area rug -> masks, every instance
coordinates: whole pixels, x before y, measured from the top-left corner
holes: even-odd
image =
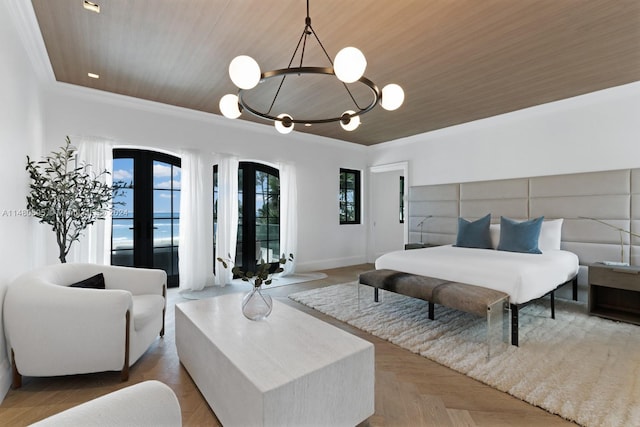
[[[270,285],[264,285],[263,288],[268,289],[286,285],[295,284],[310,281],[323,279],[328,276],[324,273],[311,272],[309,273],[296,273],[281,277],[275,277]],[[214,286],[206,287],[204,289],[195,291],[189,290],[181,290],[180,295],[186,299],[200,299],[209,298],[220,294],[220,287]],[[252,285],[239,279],[231,280],[231,284],[246,287],[246,291],[250,290]]]
[[[505,345],[502,351],[487,360],[486,335],[486,319],[440,306],[436,306],[436,320],[427,320],[428,304],[424,301],[383,291],[383,302],[373,303],[373,289],[367,286],[360,286],[360,305],[355,282],[310,290],[289,295],[294,300],[430,359],[548,411],[585,426],[640,426],[640,327],[587,315],[585,305],[577,302],[556,300],[556,320],[551,319],[547,300],[533,303],[520,310],[519,347]]]

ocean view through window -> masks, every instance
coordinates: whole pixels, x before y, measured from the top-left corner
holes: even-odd
[[[181,172],[179,158],[160,153],[138,150],[114,150],[113,171],[113,180],[126,183],[121,195],[113,199],[117,204],[113,211],[112,236],[112,264],[117,265],[155,268],[161,268],[167,272],[169,284],[177,284],[178,276],[179,217]]]

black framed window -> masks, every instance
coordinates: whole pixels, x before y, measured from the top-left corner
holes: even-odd
[[[399,183],[400,187],[399,188],[399,223],[403,224],[404,222],[404,210],[405,188],[405,181],[404,176],[400,176]]]
[[[360,224],[361,212],[360,194],[361,182],[361,176],[360,171],[340,168],[340,175],[339,198],[339,216],[340,224]]]

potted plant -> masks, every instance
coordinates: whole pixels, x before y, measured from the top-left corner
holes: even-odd
[[[59,261],[64,264],[73,242],[78,241],[87,226],[105,218],[110,211],[113,193],[121,188],[121,184],[108,185],[100,178],[109,173],[106,169],[98,173],[88,172],[86,162],[78,162],[76,150],[71,144],[69,137],[66,137],[66,143],[58,152],[54,152],[40,161],[31,160],[28,155],[26,168],[31,179],[27,201],[27,209],[44,224],[50,225],[55,233],[59,252]]]
[[[256,268],[256,272],[250,271],[245,271],[235,265],[231,259],[230,255],[225,259],[218,257],[217,260],[222,264],[225,269],[232,265],[232,272],[234,276],[239,278],[243,281],[252,283],[252,290],[243,298],[242,305],[242,312],[249,320],[261,320],[267,317],[271,313],[273,304],[271,296],[266,294],[261,294],[261,285],[271,285],[273,278],[273,274],[284,272],[283,265],[294,260],[294,255],[290,253],[288,257],[283,253],[279,259],[277,268],[271,273],[271,264],[265,262],[263,258]]]

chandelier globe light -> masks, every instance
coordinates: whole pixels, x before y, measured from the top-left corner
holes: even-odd
[[[238,103],[238,99],[237,95],[231,94],[226,94],[220,99],[219,106],[220,110],[225,117],[232,119],[238,118],[241,114]]]
[[[360,117],[352,110],[347,110],[343,115],[344,120],[340,120],[340,124],[343,129],[347,131],[352,131],[358,128],[360,124]]]
[[[404,100],[404,91],[399,85],[395,84],[388,84],[382,89],[381,106],[388,111],[392,111],[397,109],[403,104]]]
[[[229,65],[229,76],[234,84],[241,89],[252,89],[259,83],[261,76],[260,68],[257,62],[249,56],[245,55],[241,55],[234,58]]]
[[[334,73],[338,79],[345,83],[352,83],[358,81],[364,74],[367,64],[364,54],[358,49],[354,47],[346,47],[339,51],[334,60]]]
[[[312,26],[309,14],[309,0],[306,0],[307,14],[303,31],[287,67],[280,69],[262,72],[256,60],[247,55],[238,55],[229,64],[229,76],[238,89],[237,94],[226,94],[220,99],[219,106],[222,115],[230,119],[239,118],[245,110],[256,117],[273,122],[277,131],[283,134],[287,134],[293,131],[296,124],[310,125],[338,122],[345,131],[354,131],[361,125],[360,116],[372,110],[379,104],[386,110],[391,111],[398,109],[404,102],[404,90],[397,84],[388,84],[381,91],[373,81],[364,76],[367,66],[367,61],[361,50],[351,46],[341,49],[332,61]],[[311,75],[335,77],[345,90],[346,98],[353,102],[355,108],[333,115],[317,117],[296,117],[281,111],[296,110],[293,106],[282,107],[276,103],[287,76],[300,76]],[[278,87],[268,110],[260,110],[248,102],[244,95],[250,90],[270,79],[279,79]],[[309,36],[316,40],[329,63],[329,67],[303,66],[304,55]],[[352,84],[364,85],[369,96],[366,104],[360,99],[356,99],[350,88]],[[299,66],[292,66],[295,60]],[[299,60],[295,59],[299,52]]]
[[[294,127],[294,123],[292,121],[292,117],[287,114],[283,113],[278,116],[278,120],[274,121],[274,125],[277,131],[282,134],[287,134],[293,131]]]

